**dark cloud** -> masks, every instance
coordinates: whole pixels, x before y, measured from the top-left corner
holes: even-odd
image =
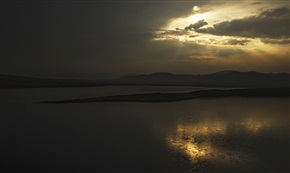
[[[280,44],[285,45],[286,44],[290,44],[290,39],[283,39],[279,40],[275,39],[261,39],[262,42],[266,44]]]
[[[251,3],[251,5],[256,5],[263,4],[263,2],[253,2],[255,3]]]
[[[198,35],[190,35],[189,38],[193,38],[198,37]]]
[[[192,29],[196,30],[208,24],[205,20],[199,20],[199,21],[193,24],[189,24],[191,25],[185,27],[184,29],[187,30],[194,30]]]
[[[178,28],[177,28],[174,30],[156,30],[156,37],[159,38],[157,37],[169,38],[173,36],[178,36],[185,35],[189,34],[191,30],[195,30],[200,28],[208,24],[205,20],[199,20],[199,21],[193,24],[189,24],[191,25],[185,27],[184,29]],[[191,35],[188,37],[193,38],[197,36],[198,35]]]
[[[238,45],[243,46],[251,42],[251,40],[247,39],[232,38],[224,40],[221,40],[212,38],[210,39],[209,39],[205,42],[210,45],[211,44],[218,45],[222,46],[220,45]]]
[[[201,57],[192,57],[194,58],[190,58],[190,60],[203,61],[212,61],[217,60],[213,58]]]
[[[289,8],[283,7],[277,9],[267,10],[262,12],[258,15],[245,18],[241,19],[237,19],[230,21],[226,21],[213,25],[213,27],[209,27],[202,29],[197,29],[196,32],[206,33],[210,33],[216,35],[223,35],[234,36],[249,37],[253,38],[257,37],[264,38],[285,38],[285,37],[289,38]]]
[[[226,44],[233,45],[244,45],[250,42],[250,40],[242,40],[234,39],[230,39],[226,41]]]
[[[178,29],[176,30],[157,30],[156,32],[156,36],[159,37],[174,36],[179,36],[184,35],[188,33],[186,30],[182,30]]]
[[[216,54],[217,56],[223,58],[227,58],[232,57],[238,55],[236,56],[247,55],[245,51],[244,53],[244,51],[240,49],[224,48],[223,49],[219,49],[217,53]]]
[[[279,8],[278,8],[274,10],[267,10],[260,13],[259,17],[273,18],[277,17],[279,18],[284,17],[288,17],[289,19],[289,8],[283,7]]]

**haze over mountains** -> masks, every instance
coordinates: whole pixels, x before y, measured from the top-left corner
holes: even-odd
[[[84,80],[62,79],[56,79],[36,78],[26,77],[7,75],[1,75],[1,88],[8,88],[31,87],[88,87],[95,86],[118,85],[145,85],[178,86],[192,86],[215,87],[238,87],[265,88],[290,87],[290,74],[286,73],[261,73],[253,71],[246,72],[242,72],[236,71],[229,70],[225,71],[222,71],[210,74],[201,75],[181,74],[175,74],[163,72],[159,72],[150,74],[145,74],[118,78],[114,79],[92,80]]]

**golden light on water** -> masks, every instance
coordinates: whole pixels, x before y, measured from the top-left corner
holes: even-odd
[[[204,122],[197,123],[193,125],[191,124],[178,124],[177,127],[177,132],[187,134],[198,135],[207,136],[213,134],[225,134],[226,130],[226,123],[221,121],[202,121]]]
[[[217,160],[218,156],[226,154],[218,149],[213,147],[209,137],[212,135],[221,135],[225,134],[226,130],[226,124],[222,121],[216,121],[205,121],[198,123],[193,124],[179,123],[176,128],[176,133],[168,136],[168,142],[169,146],[178,151],[183,153],[190,158],[191,162],[195,163],[201,160]]]
[[[181,152],[182,152],[190,158],[193,163],[197,162],[199,160],[210,159],[211,156],[213,156],[214,150],[210,145],[209,143],[200,143],[193,141],[195,140],[191,138],[185,139],[184,137],[180,136],[176,137],[170,138],[168,140],[168,144],[173,148],[178,150]]]
[[[246,164],[251,161],[251,157],[246,153],[237,149],[230,149],[226,147],[222,147],[222,145],[227,145],[227,135],[233,130],[232,121],[214,120],[205,120],[205,121],[189,123],[178,123],[176,126],[176,130],[174,133],[168,134],[167,139],[168,145],[174,150],[178,152],[183,154],[189,158],[192,163],[199,163],[199,161],[208,161],[214,164],[223,164],[221,165],[229,164],[233,161],[241,165]],[[272,124],[269,119],[261,118],[256,117],[256,118],[245,117],[245,118],[241,120],[237,120],[237,122],[241,122],[236,124],[235,128],[241,129],[248,133],[256,134],[260,132],[264,129],[270,128]],[[224,141],[221,143],[219,142]]]
[[[253,133],[257,133],[261,131],[266,128],[268,128],[273,125],[273,121],[272,123],[270,120],[266,119],[260,120],[253,118],[247,118],[249,119],[245,119],[241,124],[248,130]]]
[[[214,151],[212,147],[211,149],[211,146],[207,144],[200,145],[191,143],[187,143],[186,147],[186,151],[189,156],[191,156],[191,158],[204,158],[210,156],[208,155]]]
[[[226,130],[226,124],[222,121],[216,120],[218,121],[205,121],[197,123],[191,124],[183,123],[179,123],[176,128],[176,133],[172,135],[172,134],[168,136],[168,145],[174,149],[184,154],[189,157],[192,163],[195,163],[201,160],[216,160],[217,154],[222,152],[217,150],[219,149],[213,147],[210,141],[209,136],[217,134],[217,135],[221,135],[225,134]]]

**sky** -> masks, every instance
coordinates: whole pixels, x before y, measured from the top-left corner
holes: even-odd
[[[60,1],[25,1],[4,0],[1,4],[1,74],[41,75],[76,74],[132,74],[162,72],[197,74],[204,74],[224,70],[253,71],[271,73],[290,72],[290,23],[289,12],[290,5],[288,0],[226,0],[192,0],[184,1],[178,0],[174,1],[166,0],[133,1],[129,0],[99,1],[70,1],[66,0]]]

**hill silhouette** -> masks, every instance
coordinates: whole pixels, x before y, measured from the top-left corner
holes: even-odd
[[[84,80],[62,79],[34,78],[30,77],[7,75],[0,75],[1,84],[1,88],[9,88],[32,87],[91,87],[96,86],[119,85],[141,85],[164,86],[191,86],[214,87],[239,87],[262,88],[277,88],[290,87],[290,74],[286,73],[261,73],[253,71],[246,72],[242,72],[230,70],[222,71],[210,74],[201,75],[181,74],[175,74],[164,72],[160,72],[149,74],[145,74],[106,80]]]
[[[222,71],[210,74],[202,75],[177,74],[165,73],[160,72],[146,75],[140,75],[128,77],[118,80],[121,82],[129,84],[152,85],[169,85],[195,86],[218,87],[276,87],[290,87],[290,74],[284,73],[280,73],[276,74],[272,73],[260,73],[252,71],[246,72],[242,72],[229,70],[227,71]]]

